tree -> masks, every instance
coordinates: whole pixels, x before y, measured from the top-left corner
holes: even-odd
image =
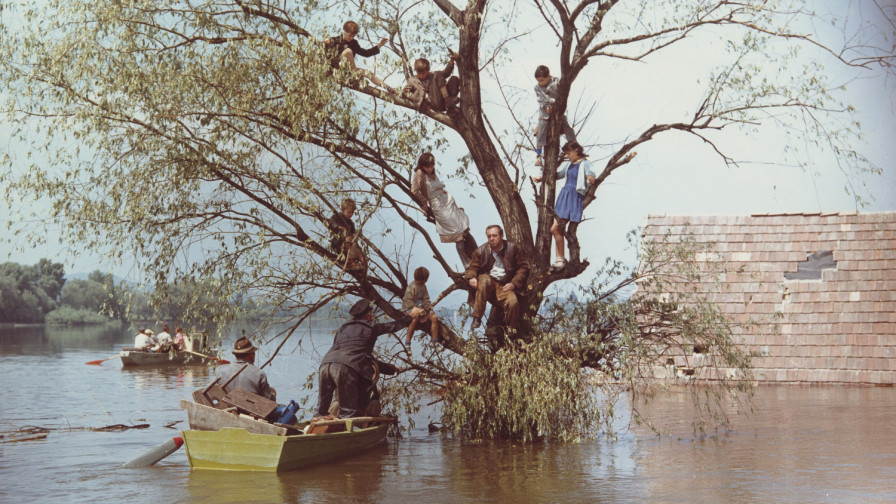
[[[704,95],[686,117],[618,133],[587,196],[586,206],[614,172],[629,163],[638,148],[660,135],[676,133],[698,137],[726,163],[736,163],[719,142],[723,134],[771,123],[795,129],[813,142],[829,143],[844,168],[862,173],[875,170],[850,145],[856,126],[848,122],[851,111],[816,62],[797,59],[799,47],[817,48],[845,67],[891,67],[892,55],[849,36],[850,47],[829,47],[805,29],[815,16],[803,1],[787,0],[623,2],[619,0],[541,1],[505,4],[473,0],[460,7],[449,0],[339,3],[325,8],[312,1],[136,2],[95,3],[79,0],[3,10],[5,28],[0,51],[3,84],[16,91],[6,104],[18,138],[31,146],[33,170],[23,170],[25,161],[6,156],[6,198],[25,194],[53,201],[53,218],[64,221],[62,240],[121,258],[124,248],[137,254],[162,296],[169,282],[202,285],[224,299],[240,293],[292,314],[290,335],[315,312],[348,295],[370,297],[390,318],[400,315],[390,303],[405,292],[410,254],[431,253],[447,276],[464,285],[450,258],[446,258],[411,196],[410,169],[419,153],[462,143],[467,153],[456,177],[484,187],[507,234],[533,262],[523,310],[530,324],[518,333],[501,338],[499,315],[490,318],[490,341],[484,349],[454,326],[442,326],[439,339],[421,361],[399,352],[410,379],[445,386],[446,396],[461,401],[458,386],[471,369],[485,372],[538,361],[515,358],[559,337],[567,350],[554,354],[567,359],[572,372],[593,368],[635,380],[631,362],[612,352],[635,348],[658,357],[652,318],[680,324],[692,323],[661,307],[622,302],[618,285],[602,285],[583,301],[600,330],[581,340],[561,334],[548,337],[554,319],[539,316],[548,287],[581,276],[591,265],[581,254],[574,225],[568,232],[571,263],[559,272],[550,270],[552,208],[546,204],[527,206],[527,198],[546,203],[555,200],[559,122],[550,122],[542,184],[528,184],[520,157],[531,148],[528,126],[513,113],[510,101],[494,114],[485,104],[485,89],[501,97],[511,88],[500,80],[532,14],[541,16],[548,29],[542,44],[556,44],[560,90],[553,117],[566,113],[570,93],[590,63],[603,60],[650,63],[694,37],[709,37],[723,44],[716,67],[703,81]],[[390,40],[376,70],[408,77],[414,57],[427,54],[434,61],[446,45],[457,48],[461,98],[457,112],[415,111],[412,102],[370,86],[344,68],[331,69],[321,41],[351,17],[360,22],[372,41],[386,35]],[[326,222],[346,196],[359,200],[358,225],[370,267],[366,273],[347,270],[330,248]],[[492,435],[518,435],[512,407],[509,423],[476,432]],[[234,316],[237,305],[224,303],[212,316],[218,321]],[[536,414],[521,427],[548,432]],[[787,71],[771,74],[761,68],[771,60]],[[487,414],[486,404],[463,403],[465,409]],[[628,286],[639,270],[617,280]],[[836,129],[839,117],[847,118],[847,127]],[[570,377],[574,390],[586,385]],[[748,365],[733,357],[735,368]]]
[[[63,265],[54,263],[46,259],[41,259],[37,265],[27,266],[9,262],[0,264],[0,322],[17,323],[42,323],[46,314],[56,308],[55,298],[58,297],[59,291],[65,281],[64,276]]]

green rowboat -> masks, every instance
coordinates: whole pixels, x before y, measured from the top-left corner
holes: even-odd
[[[290,426],[259,421],[231,411],[236,408],[221,410],[182,399],[181,407],[187,411],[190,430],[181,431],[191,469],[229,470],[236,471],[285,471],[357,454],[384,441],[390,424],[394,422],[395,418],[381,417],[369,417],[313,422],[314,427],[333,427],[344,431],[307,434],[303,432],[309,421]]]
[[[389,423],[380,423],[366,428],[354,428],[350,425],[347,431],[321,434],[301,434],[286,436],[255,434],[239,428],[223,428],[217,431],[206,431],[190,430],[181,432],[191,469],[229,470],[236,471],[284,471],[311,465],[359,453],[380,443],[385,439]]]

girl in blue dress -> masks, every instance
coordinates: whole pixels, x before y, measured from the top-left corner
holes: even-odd
[[[556,179],[566,178],[566,183],[558,194],[554,209],[555,218],[551,228],[555,243],[556,259],[554,263],[555,268],[560,269],[566,266],[564,235],[567,223],[571,221],[576,223],[581,222],[583,214],[584,198],[589,185],[593,184],[596,179],[593,169],[584,152],[582,146],[575,141],[571,141],[564,145],[562,149],[570,163],[559,166],[557,172]],[[533,181],[538,182],[542,181],[542,175],[532,177]]]

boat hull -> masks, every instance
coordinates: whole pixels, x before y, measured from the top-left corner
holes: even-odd
[[[203,357],[191,353],[178,351],[173,353],[167,352],[159,353],[140,351],[122,350],[120,353],[123,366],[128,367],[140,366],[153,367],[176,366],[197,365],[208,365],[211,361]]]
[[[289,436],[281,436],[251,433],[243,429],[233,428],[223,428],[217,431],[188,430],[182,432],[188,459],[192,469],[243,471],[266,471],[270,472],[291,470],[360,453],[384,441],[389,424],[381,423],[374,426],[347,431],[321,434],[301,434]]]

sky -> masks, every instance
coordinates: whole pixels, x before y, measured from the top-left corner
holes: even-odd
[[[728,166],[707,146],[694,137],[679,133],[662,134],[640,148],[632,163],[616,171],[599,190],[595,202],[585,211],[586,222],[579,227],[582,255],[595,265],[608,256],[633,262],[636,254],[625,241],[626,232],[642,225],[649,214],[687,215],[857,211],[855,200],[844,189],[848,181],[831,156],[821,152],[810,152],[810,170],[781,164],[782,138],[780,131],[762,128],[758,133],[727,133],[724,145],[741,158],[751,160],[736,167]],[[698,99],[696,79],[708,55],[719,49],[711,39],[698,39],[643,63],[609,60],[590,63],[573,88],[569,116],[575,122],[581,118],[575,103],[596,103],[595,111],[578,136],[597,168],[612,151],[610,145],[654,123],[681,120]],[[893,78],[878,72],[855,73],[844,70],[833,70],[846,87],[866,136],[859,150],[884,171],[882,175],[866,175],[867,190],[860,191],[871,202],[859,211],[895,211],[896,205],[896,107]],[[544,25],[535,25],[532,35],[514,44],[512,60],[501,78],[517,88],[519,115],[532,118],[536,109],[533,73],[536,65],[555,62],[560,48],[543,42],[551,37]],[[98,269],[137,281],[141,274],[131,264],[115,265],[104,263],[90,253],[64,254],[58,244],[50,243],[36,250],[19,250],[14,241],[0,240],[0,260],[32,264],[44,256],[66,264],[67,272],[77,274]],[[469,190],[457,183],[448,183],[448,188],[471,217],[473,236],[484,242],[484,226],[500,220],[483,188],[476,199],[468,198]],[[451,149],[438,157],[438,169],[443,173],[454,171],[453,160],[465,154],[461,142],[454,136]],[[483,104],[490,117],[500,117],[498,93],[486,91]],[[11,209],[0,205],[0,233],[4,233]],[[535,218],[531,189],[527,184],[522,194]],[[444,243],[442,253],[451,260],[456,258],[453,247]],[[536,167],[526,162],[526,175],[536,174]],[[845,7],[848,2],[828,2],[832,8]],[[15,150],[8,140],[0,149]],[[401,85],[394,76],[387,81],[394,86]],[[884,25],[892,38],[895,28]],[[0,121],[0,134],[8,127]],[[588,272],[579,280],[588,281]]]

